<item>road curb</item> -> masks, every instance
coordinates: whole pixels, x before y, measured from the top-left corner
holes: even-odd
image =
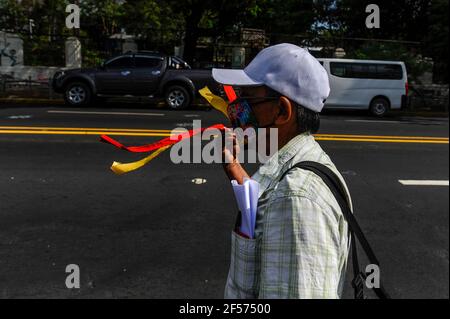
[[[5,106],[46,106],[50,105],[59,106],[64,106],[65,104],[64,99],[53,99],[31,98],[0,98],[0,107]],[[165,107],[164,102],[155,102],[153,104],[156,109],[164,109]],[[210,108],[210,106],[206,104],[202,103],[196,103],[192,105],[196,107],[206,108],[204,109]],[[139,103],[134,103],[126,102],[124,104],[128,105],[132,104],[139,105],[145,104],[141,102]],[[110,105],[116,105],[122,103],[118,101],[112,101]]]
[[[45,105],[63,105],[64,101],[61,99],[47,99],[31,98],[33,99],[27,98],[0,98],[0,102],[1,104],[14,105],[28,105],[26,106],[34,105],[38,106]]]
[[[448,118],[450,113],[446,112],[426,111],[418,111],[416,112],[393,112],[391,113],[397,115],[402,116],[421,117],[431,117],[444,118]]]

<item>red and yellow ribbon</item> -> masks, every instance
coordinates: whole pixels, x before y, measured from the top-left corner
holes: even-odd
[[[177,134],[175,133],[170,137],[161,140],[151,144],[140,146],[126,146],[109,136],[105,135],[101,135],[101,141],[105,143],[110,144],[120,149],[133,153],[148,153],[153,152],[152,154],[136,162],[128,163],[124,163],[114,162],[110,169],[117,175],[122,175],[136,170],[144,166],[160,155],[160,154],[169,149],[174,145],[186,139],[191,138],[208,130],[215,129],[223,132],[226,128],[223,124],[218,124],[210,127],[192,130],[182,133]],[[227,116],[227,111],[228,103],[220,97],[215,95],[206,87],[198,92],[215,108]],[[233,93],[228,89],[226,89],[226,93],[229,99]]]

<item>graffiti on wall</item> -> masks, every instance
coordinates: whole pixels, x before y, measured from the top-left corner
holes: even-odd
[[[13,49],[7,50],[10,45],[10,43],[5,43],[5,44],[4,48],[0,48],[0,59],[1,57],[5,57],[9,58],[10,62],[10,66],[14,66],[17,65],[17,58],[16,54],[17,54],[16,50]]]

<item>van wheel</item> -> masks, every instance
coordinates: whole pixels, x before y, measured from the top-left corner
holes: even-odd
[[[64,93],[64,98],[67,105],[72,106],[85,106],[90,104],[92,98],[92,94],[91,90],[87,84],[80,82],[72,82],[66,86]]]
[[[191,98],[188,92],[184,87],[176,85],[169,87],[166,91],[165,98],[166,104],[167,104],[169,108],[176,110],[181,110],[186,108],[190,105],[191,101]]]
[[[390,106],[389,102],[386,98],[378,97],[380,98],[376,98],[371,102],[370,107],[370,113],[375,116],[377,117],[381,117],[385,116],[388,112],[390,108]]]

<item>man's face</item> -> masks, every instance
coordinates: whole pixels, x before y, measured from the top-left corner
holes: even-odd
[[[251,142],[255,142],[254,147],[256,147],[257,152],[266,155],[274,151],[278,150],[278,130],[275,126],[275,121],[279,113],[279,98],[273,95],[269,96],[268,91],[265,87],[243,87],[237,88],[238,98],[235,104],[230,105],[229,113],[233,126],[242,128],[244,130],[251,128],[256,130],[259,137],[266,141],[264,145],[264,149],[260,149],[260,145],[252,137],[245,135],[242,142],[246,150]],[[276,134],[273,140],[271,138],[271,134]],[[275,140],[276,146],[270,145]],[[236,114],[230,114],[230,112],[235,112]],[[275,128],[276,133],[271,130]],[[238,114],[237,118],[234,116]],[[264,128],[264,130],[258,130]]]
[[[278,109],[278,98],[271,97],[267,95],[267,89],[262,86],[258,87],[242,87],[238,90],[239,92],[239,98],[245,99],[249,105],[259,127],[254,127],[255,129],[267,127],[272,126],[277,116]]]
[[[258,87],[242,87],[238,95],[241,99],[245,99],[250,107],[251,110],[257,124],[255,128],[267,128],[262,132],[258,132],[258,134],[264,134],[267,146],[269,145],[272,137],[278,140],[278,146],[282,147],[291,139],[296,136],[298,131],[297,116],[297,110],[289,99],[281,95],[271,93],[271,90],[263,86]],[[276,131],[276,137],[271,133]]]

